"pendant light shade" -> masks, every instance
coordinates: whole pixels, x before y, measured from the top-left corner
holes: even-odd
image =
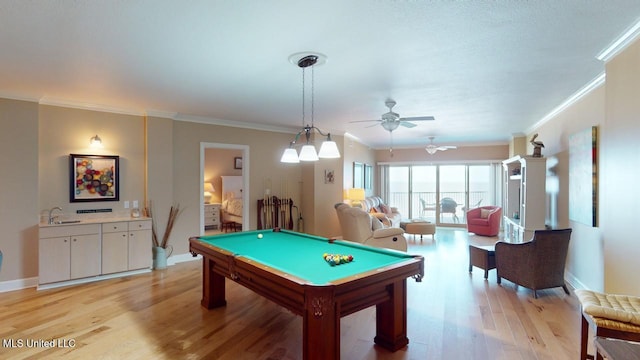
[[[281,158],[281,162],[286,163],[298,163],[301,161],[317,161],[321,158],[340,158],[340,153],[336,144],[331,138],[330,133],[324,133],[314,125],[314,93],[313,95],[314,84],[313,71],[314,65],[320,65],[326,63],[326,56],[316,53],[297,53],[289,56],[289,61],[295,64],[302,69],[302,121],[303,129],[296,134],[295,138],[284,152]],[[305,68],[310,67],[312,71],[311,92],[311,125],[305,125]],[[316,132],[327,139],[323,142],[318,153],[311,139],[314,132]],[[303,133],[306,139],[306,143],[301,147],[299,157],[294,147]]]
[[[320,159],[319,158],[314,145],[309,144],[305,144],[301,149],[299,159],[301,161],[317,161]]]
[[[318,155],[319,158],[340,158],[340,153],[338,149],[337,145],[334,140],[330,140],[330,136],[329,139],[323,142],[320,148]]]
[[[286,149],[285,150],[280,161],[284,163],[300,163],[297,151],[294,148],[290,147]]]

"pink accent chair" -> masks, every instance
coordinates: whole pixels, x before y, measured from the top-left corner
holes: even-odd
[[[502,208],[498,206],[481,206],[467,211],[467,223],[468,231],[478,235],[489,236],[495,236],[499,234],[501,220]]]

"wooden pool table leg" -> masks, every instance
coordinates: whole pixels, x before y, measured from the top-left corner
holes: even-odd
[[[319,286],[307,289],[305,295],[305,310],[303,316],[303,357],[305,360],[326,359],[340,359],[340,315],[336,306],[332,288]]]
[[[202,306],[208,309],[224,306],[226,305],[225,292],[225,276],[218,274],[213,271],[214,261],[205,257],[203,260],[203,279],[202,290],[203,296],[201,302]]]
[[[374,342],[388,350],[394,352],[405,347],[409,342],[407,335],[407,301],[406,278],[389,285],[390,299],[383,303],[376,305],[376,334]]]

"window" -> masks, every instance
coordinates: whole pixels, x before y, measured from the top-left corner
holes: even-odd
[[[464,226],[466,222],[466,211],[477,206],[501,204],[501,193],[500,172],[501,168],[499,163],[488,163],[484,164],[451,164],[429,165],[384,165],[382,171],[383,177],[382,182],[383,186],[382,193],[387,195],[387,200],[390,205],[396,207],[405,218],[421,218],[434,222],[439,225]]]

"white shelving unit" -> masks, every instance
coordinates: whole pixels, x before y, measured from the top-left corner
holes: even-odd
[[[545,229],[546,202],[546,158],[542,158],[526,156],[516,156],[503,161],[504,177],[504,187],[505,187],[503,208],[504,222],[504,240],[512,242],[521,242],[530,240],[535,230]]]

